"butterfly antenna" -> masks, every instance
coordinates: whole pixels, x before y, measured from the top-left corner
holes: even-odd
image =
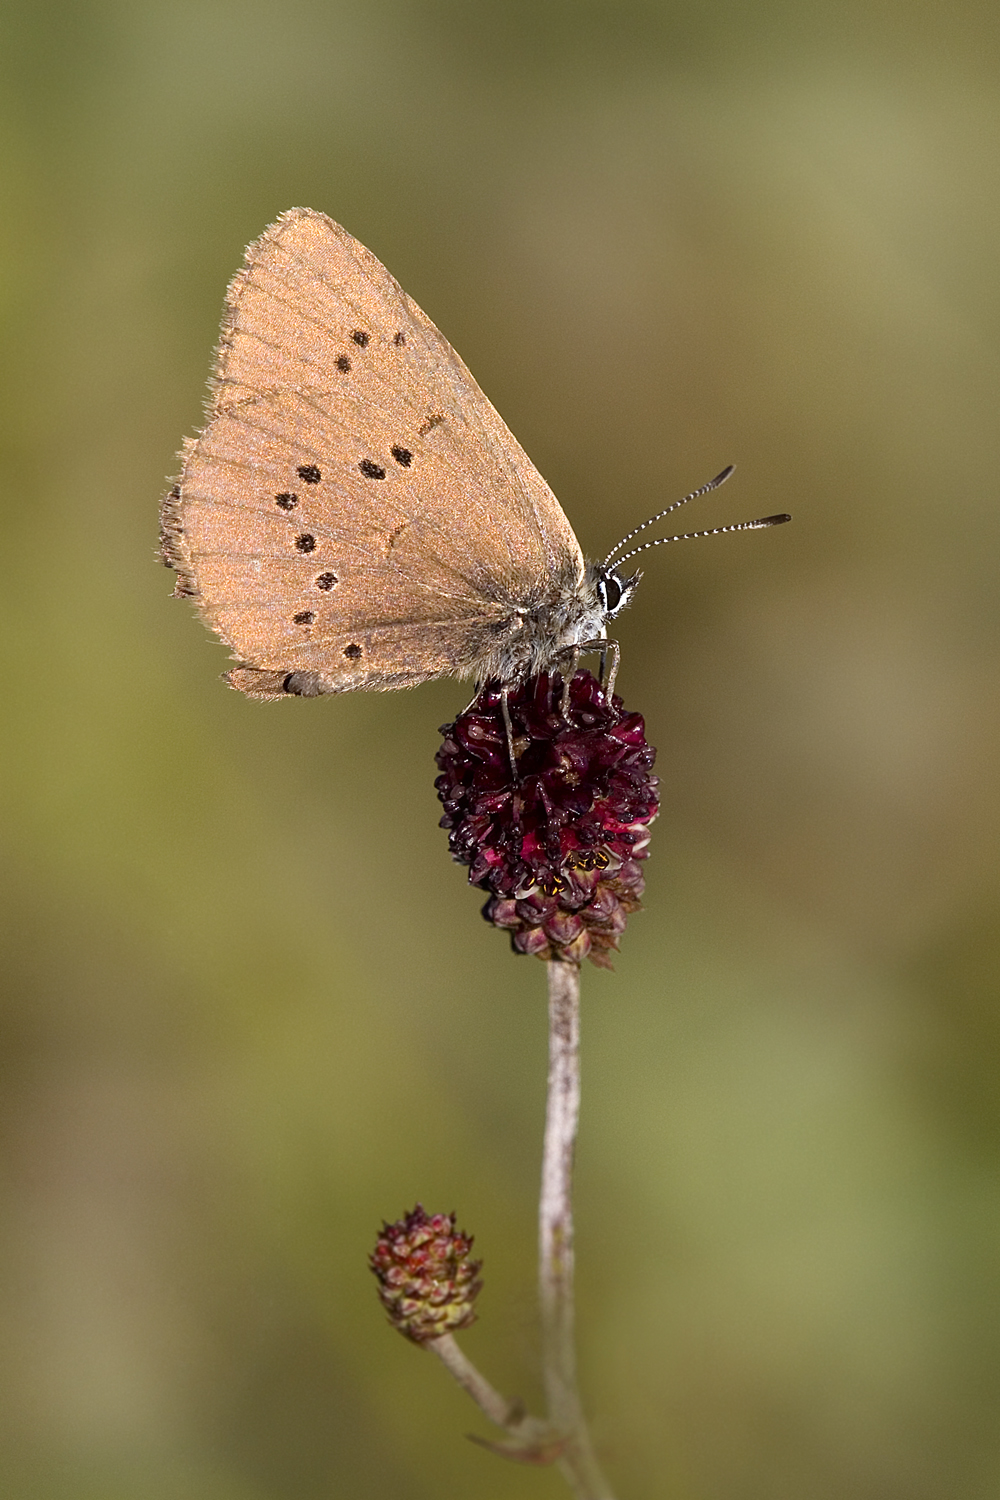
[[[688,503],[720,487],[734,471],[734,465],[729,465],[714,478],[694,491],[672,504],[637,527],[620,540],[604,560],[603,566],[607,567],[624,546],[644,530]],[[628,557],[635,554],[629,552]]]
[[[761,529],[788,522],[792,519],[790,514],[784,513],[766,517],[668,537],[652,540],[616,559],[615,567],[641,552],[667,543],[716,535],[731,532],[755,529]]]

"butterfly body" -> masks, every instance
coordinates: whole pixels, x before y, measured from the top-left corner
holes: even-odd
[[[230,286],[205,429],[184,447],[182,474],[162,506],[162,556],[179,575],[175,593],[191,598],[238,659],[227,680],[252,697],[312,696],[358,689],[389,690],[448,675],[513,684],[557,664],[570,648],[604,638],[607,621],[627,603],[637,580],[587,561],[557,500],[449,344],[371,253],[325,215],[293,208],[248,249],[245,266]]]

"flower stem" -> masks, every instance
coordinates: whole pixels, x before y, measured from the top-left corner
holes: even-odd
[[[518,1398],[510,1400],[498,1392],[467,1357],[450,1333],[428,1341],[423,1346],[434,1352],[457,1381],[492,1422],[506,1431],[509,1440],[501,1442],[487,1440],[475,1434],[467,1434],[471,1439],[499,1456],[529,1464],[547,1465],[554,1462],[564,1451],[565,1445],[561,1434],[557,1433],[548,1421],[531,1416]]]
[[[519,1402],[509,1400],[494,1388],[466,1356],[450,1333],[426,1342],[425,1347],[437,1354],[449,1371],[491,1421],[498,1426],[507,1428],[515,1426],[523,1417],[523,1409]]]
[[[553,960],[547,963],[549,999],[549,1072],[539,1220],[540,1254],[539,1272],[543,1350],[543,1374],[551,1424],[566,1438],[559,1466],[579,1500],[613,1500],[612,1492],[598,1467],[583,1414],[577,1385],[574,1335],[572,1173],[580,1100],[579,1045],[580,970],[578,964]]]

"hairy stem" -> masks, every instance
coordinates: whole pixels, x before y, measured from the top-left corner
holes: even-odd
[[[579,1500],[613,1500],[612,1492],[598,1467],[583,1415],[576,1377],[573,1288],[574,1254],[573,1248],[572,1171],[580,1101],[579,1040],[580,969],[576,964],[552,960],[547,963],[549,998],[549,1073],[539,1220],[540,1252],[540,1293],[543,1348],[543,1372],[550,1422],[566,1439],[559,1465]]]

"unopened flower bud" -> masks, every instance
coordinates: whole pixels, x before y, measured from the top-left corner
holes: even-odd
[[[378,1281],[378,1294],[393,1326],[413,1342],[422,1343],[469,1326],[475,1319],[473,1304],[483,1284],[477,1277],[482,1262],[470,1260],[473,1238],[457,1231],[454,1214],[428,1215],[420,1204],[394,1224],[384,1223],[369,1263]]]

